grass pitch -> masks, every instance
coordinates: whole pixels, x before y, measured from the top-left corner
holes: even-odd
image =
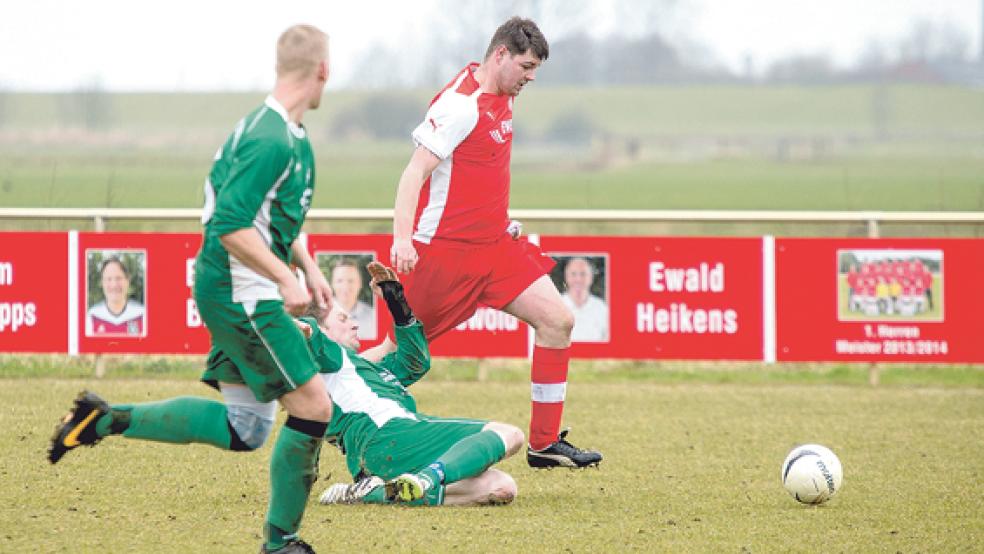
[[[984,448],[979,435],[984,422],[984,394],[978,374],[968,387],[939,387],[683,382],[669,385],[573,371],[565,418],[576,444],[600,448],[607,457],[599,470],[534,471],[518,456],[499,465],[517,479],[521,493],[514,505],[492,508],[413,509],[371,506],[325,507],[310,503],[302,533],[320,551],[490,552],[495,551],[600,552],[629,551],[664,552],[855,552],[978,551],[984,536],[984,510],[979,501],[979,484],[984,474]],[[0,390],[3,462],[0,500],[0,551],[105,552],[255,551],[267,502],[270,444],[251,454],[228,453],[204,446],[175,446],[111,437],[92,449],[72,451],[56,466],[48,465],[44,456],[51,429],[80,388],[90,387],[114,402],[137,402],[184,394],[209,395],[210,391],[190,378],[4,378]],[[469,382],[434,375],[414,387],[422,410],[439,415],[465,415],[527,425],[529,385],[518,379]],[[832,447],[844,464],[844,488],[828,503],[818,507],[798,505],[779,485],[779,465],[790,448],[807,441]],[[326,447],[315,494],[346,475],[340,454]]]

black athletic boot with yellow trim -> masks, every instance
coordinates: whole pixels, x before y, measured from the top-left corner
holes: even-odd
[[[49,461],[53,464],[58,462],[67,451],[82,445],[94,445],[102,439],[96,432],[96,422],[103,415],[109,413],[111,407],[104,400],[94,393],[82,391],[74,401],[75,407],[66,414],[56,428],[48,454]]]

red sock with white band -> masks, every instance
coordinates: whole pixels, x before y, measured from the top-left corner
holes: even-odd
[[[550,348],[536,345],[533,352],[531,372],[531,416],[529,436],[529,445],[536,450],[542,449],[557,441],[566,394],[569,354],[569,348]]]

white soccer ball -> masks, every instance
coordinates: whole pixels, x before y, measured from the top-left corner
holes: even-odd
[[[843,476],[842,466],[840,461],[834,453],[826,447],[816,444],[806,444],[794,448],[786,457],[781,468],[781,476],[782,482],[787,491],[799,502],[807,504],[820,504],[830,499],[841,487]]]

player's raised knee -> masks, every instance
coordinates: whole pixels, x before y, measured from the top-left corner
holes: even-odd
[[[556,329],[559,333],[569,337],[571,335],[575,321],[573,312],[565,306],[561,309],[555,310],[551,315],[551,326]]]
[[[332,411],[332,403],[322,379],[318,378],[312,378],[296,389],[282,396],[280,401],[291,416],[308,420],[323,422],[330,422]]]

